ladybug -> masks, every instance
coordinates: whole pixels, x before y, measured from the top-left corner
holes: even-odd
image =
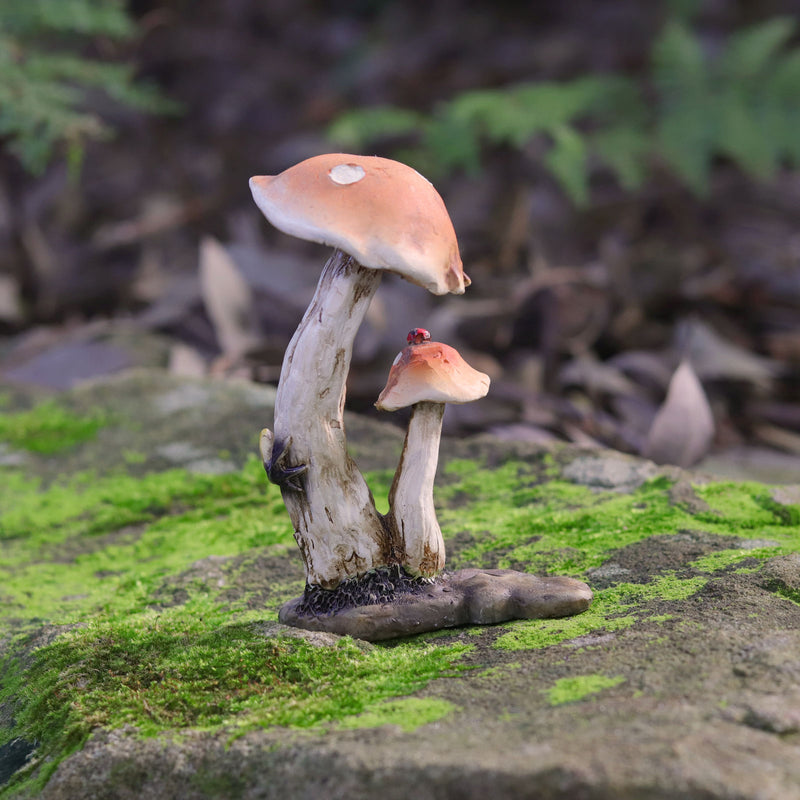
[[[430,332],[423,328],[415,328],[408,332],[407,339],[408,344],[412,344],[416,345],[424,342],[430,340],[431,336]]]

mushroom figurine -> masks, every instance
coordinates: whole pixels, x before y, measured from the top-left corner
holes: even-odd
[[[514,618],[561,616],[583,612],[592,598],[587,585],[566,577],[544,578],[508,570],[469,569],[437,576],[444,562],[444,548],[433,508],[432,493],[444,402],[466,402],[487,393],[489,378],[469,368],[451,347],[430,342],[426,331],[417,328],[396,362],[379,401],[382,408],[413,407],[406,444],[391,493],[392,510],[384,517],[377,511],[369,487],[347,452],[343,415],[346,385],[354,339],[384,271],[391,271],[436,294],[462,293],[470,281],[463,271],[454,230],[441,197],[426,179],[409,167],[388,159],[341,154],[312,157],[275,176],[253,177],[249,183],[257,205],[271,223],[284,232],[336,248],[324,267],[314,296],[286,350],[277,391],[273,429],[263,429],[259,445],[269,480],[279,485],[305,564],[306,588],[303,596],[283,604],[278,619],[286,624],[377,640],[470,623],[488,623]],[[407,385],[405,401],[392,399],[402,388]],[[430,352],[434,367],[423,363],[423,354]]]
[[[455,233],[443,201],[430,182],[410,167],[389,159],[343,154],[329,154],[312,157],[275,176],[257,176],[249,181],[254,200],[268,220],[285,233],[336,247],[323,270],[314,296],[285,353],[276,397],[274,429],[261,432],[261,451],[268,477],[280,487],[304,561],[307,585],[329,589],[391,563],[391,550],[386,528],[364,479],[347,452],[343,416],[346,383],[355,336],[385,270],[395,273],[435,294],[462,293],[470,281],[463,271]]]
[[[389,495],[389,510],[386,519],[395,556],[410,575],[433,579],[443,568],[445,563],[445,548],[433,501],[433,487],[437,466],[443,416],[446,403],[465,403],[482,398],[488,393],[490,377],[470,367],[454,348],[446,344],[430,341],[429,331],[416,327],[408,335],[408,346],[398,354],[391,368],[386,385],[375,404],[379,410],[392,411],[411,406],[412,410],[401,458]]]

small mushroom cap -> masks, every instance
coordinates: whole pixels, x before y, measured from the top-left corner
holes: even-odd
[[[284,232],[297,237],[337,247],[350,254],[365,267],[390,270],[436,294],[463,293],[470,280],[464,273],[454,229],[442,199],[430,182],[412,168],[390,159],[344,154],[325,154],[305,160],[275,176],[256,176],[249,180],[255,203],[270,222]]]
[[[380,410],[393,411],[422,402],[453,403],[460,404],[479,399],[487,394],[490,382],[489,376],[470,367],[454,348],[442,343],[429,341],[407,347],[398,355],[393,364],[386,385],[374,406]]]

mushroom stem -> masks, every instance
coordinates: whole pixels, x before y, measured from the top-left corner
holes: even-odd
[[[389,497],[390,510],[386,517],[392,536],[392,551],[400,556],[401,562],[406,571],[414,576],[433,577],[445,566],[445,547],[432,500],[445,403],[420,402],[413,405],[401,458],[395,474]]]
[[[347,451],[343,417],[346,383],[355,336],[381,279],[381,272],[365,268],[344,252],[336,249],[325,266],[313,298],[285,353],[275,404],[274,440],[267,468],[271,480],[279,484],[305,564],[307,583],[333,589],[342,581],[387,563],[387,540],[385,528],[366,483]]]

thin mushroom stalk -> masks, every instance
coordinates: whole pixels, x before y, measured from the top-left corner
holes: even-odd
[[[421,401],[412,407],[402,454],[389,495],[389,511],[387,519],[397,551],[402,554],[402,565],[410,575],[432,578],[445,567],[445,545],[434,507],[433,494],[445,404]]]

